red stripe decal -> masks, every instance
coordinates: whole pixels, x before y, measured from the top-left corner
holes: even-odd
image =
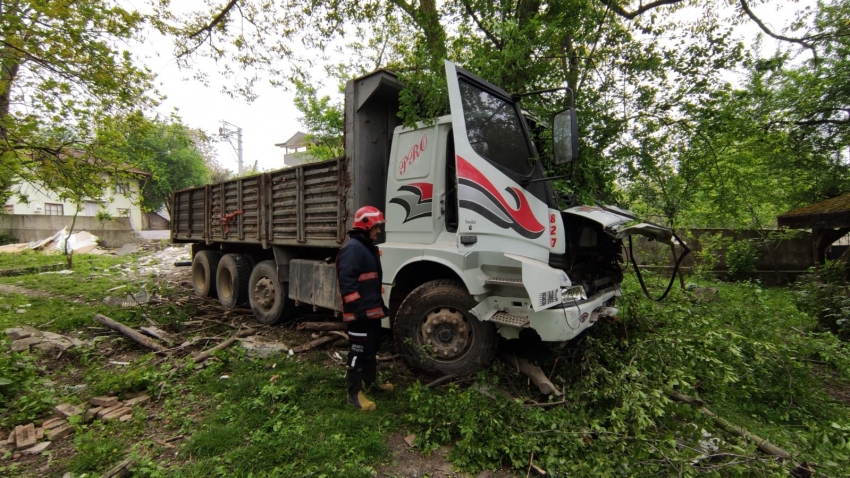
[[[459,178],[463,178],[478,184],[492,195],[517,224],[524,229],[534,234],[540,234],[545,230],[545,226],[539,222],[534,215],[530,205],[521,189],[514,187],[509,188],[515,195],[519,203],[519,208],[515,208],[506,202],[501,192],[479,171],[470,163],[459,155],[457,155],[457,173]]]

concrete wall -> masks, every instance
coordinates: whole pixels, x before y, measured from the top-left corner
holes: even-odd
[[[135,179],[127,178],[121,180],[127,187],[126,193],[118,192],[115,187],[105,190],[103,196],[86,202],[92,203],[87,211],[85,202],[80,205],[80,212],[78,216],[94,217],[98,210],[104,210],[115,218],[128,217],[131,225],[138,230],[143,228],[141,208],[135,203],[139,196],[139,182]],[[13,186],[13,195],[5,202],[6,214],[22,215],[46,216],[47,204],[61,204],[64,215],[69,217],[73,216],[77,207],[73,202],[61,200],[53,191],[40,188],[30,183],[25,182]],[[28,203],[17,202],[19,196],[27,197]]]
[[[64,227],[70,227],[73,218],[68,216],[18,215],[1,214],[0,219],[0,233],[13,237],[22,243],[45,239],[53,235]],[[116,218],[110,221],[101,222],[92,217],[78,217],[74,226],[74,232],[86,231],[99,237],[105,247],[116,248],[128,243],[138,243],[142,242],[132,228],[128,217]]]
[[[728,273],[725,257],[729,244],[736,241],[766,237],[772,232],[780,238],[771,240],[766,244],[760,240],[759,253],[760,259],[756,266],[757,276],[766,283],[775,284],[782,284],[794,281],[797,275],[804,273],[810,268],[814,266],[811,233],[799,231],[792,237],[781,237],[788,235],[788,231],[772,231],[709,229],[692,229],[688,231],[677,231],[678,236],[683,239],[691,250],[691,254],[682,263],[683,270],[687,275],[697,263],[697,255],[704,249],[699,239],[706,234],[719,234],[727,240],[727,245],[719,249],[715,255],[717,262],[712,272],[724,279]],[[672,270],[673,262],[669,246],[663,248],[640,237],[636,245],[635,256],[639,264],[650,266],[661,266],[668,273]]]

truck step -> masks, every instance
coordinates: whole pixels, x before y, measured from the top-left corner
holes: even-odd
[[[496,277],[492,277],[485,280],[485,284],[494,285],[523,287],[522,279],[500,278]]]
[[[528,318],[523,316],[516,315],[505,312],[496,312],[490,319],[491,322],[519,327],[528,327],[530,322]]]

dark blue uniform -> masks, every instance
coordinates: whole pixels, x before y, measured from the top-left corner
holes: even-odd
[[[365,231],[353,230],[349,232],[350,239],[339,251],[336,262],[343,313],[343,319],[348,325],[350,348],[347,363],[348,367],[346,379],[349,396],[355,396],[361,390],[363,381],[369,388],[376,382],[377,376],[376,354],[382,331],[381,320],[388,315],[388,310],[384,304],[381,293],[382,285],[382,272],[379,251],[366,235]]]

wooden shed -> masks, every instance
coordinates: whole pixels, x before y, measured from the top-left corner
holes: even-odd
[[[850,192],[841,196],[793,210],[777,217],[779,226],[795,229],[812,229],[812,242],[815,266],[817,267],[825,262],[827,248],[835,241],[850,232]]]

